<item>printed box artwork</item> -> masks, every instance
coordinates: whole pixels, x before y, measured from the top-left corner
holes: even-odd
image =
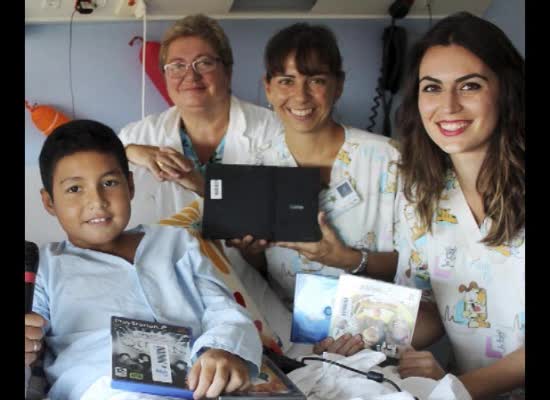
[[[112,347],[112,388],[186,399],[193,399],[193,393],[188,387],[186,382],[187,374],[191,366],[190,358],[192,341],[192,333],[190,328],[112,316],[111,321]],[[257,377],[252,382],[252,386],[244,392],[237,392],[229,394],[222,394],[218,400],[229,399],[235,400],[242,399],[262,399],[277,400],[284,399],[305,400],[305,397],[283,372],[268,358],[263,356],[261,370]]]
[[[191,328],[173,326],[160,323],[137,320],[113,316],[111,320],[112,350],[112,388],[182,398],[192,399],[192,393],[185,382],[190,365],[190,358],[192,335]]]
[[[291,341],[297,343],[316,343],[328,336],[331,319],[333,303],[339,279],[335,277],[311,274],[297,273],[296,279],[291,336]]]
[[[385,352],[387,355],[395,357],[397,353],[397,346],[406,345],[411,343],[421,297],[421,290],[352,275],[340,275],[333,308],[329,333],[332,337],[337,338],[346,333],[361,334],[368,345],[373,349]]]

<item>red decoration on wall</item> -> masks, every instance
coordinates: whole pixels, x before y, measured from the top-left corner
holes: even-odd
[[[69,121],[71,119],[51,106],[45,105],[39,105],[35,104],[31,106],[25,99],[25,106],[31,113],[31,118],[33,122],[37,129],[41,131],[44,135],[48,136],[55,128]]]
[[[245,308],[247,307],[244,298],[240,292],[234,292],[233,295],[237,303],[241,305],[241,306]]]
[[[170,107],[174,105],[168,94],[165,83],[164,77],[159,67],[159,59],[160,43],[147,41],[145,46],[146,50],[146,61],[145,69],[146,73],[157,89]],[[129,43],[131,47],[137,39],[143,43],[143,38],[139,36],[135,36]],[[143,45],[142,45],[139,52],[139,60],[142,65],[143,59]]]

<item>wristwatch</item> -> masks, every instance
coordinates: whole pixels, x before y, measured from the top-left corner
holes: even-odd
[[[361,252],[362,256],[361,260],[359,264],[356,268],[351,271],[351,274],[356,275],[360,274],[366,270],[368,259],[368,250],[366,249],[357,249]]]

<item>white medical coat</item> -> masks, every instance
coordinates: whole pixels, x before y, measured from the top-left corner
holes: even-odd
[[[269,110],[238,99],[232,95],[231,100],[229,122],[225,138],[225,145],[222,163],[227,164],[255,164],[259,153],[269,146],[275,136],[282,134],[282,126],[274,113]],[[140,215],[147,215],[147,220],[130,221],[130,226],[142,223],[152,223],[169,216],[177,212],[197,198],[196,194],[172,182],[165,182],[159,183],[146,168],[131,165],[136,183],[136,197],[144,201],[133,201],[145,208]],[[180,115],[178,110],[175,106],[159,114],[150,115],[139,121],[131,123],[121,130],[119,137],[125,146],[132,144],[173,147],[176,151],[183,152],[180,134]]]

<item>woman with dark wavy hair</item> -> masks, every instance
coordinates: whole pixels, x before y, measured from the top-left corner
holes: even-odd
[[[503,32],[491,23],[463,11],[445,18],[428,31],[413,48],[409,60],[409,79],[404,88],[403,101],[397,115],[397,124],[402,144],[401,175],[404,187],[399,204],[397,246],[399,261],[396,283],[421,288],[425,294],[413,342],[414,347],[425,347],[446,332],[454,349],[455,363],[451,372],[457,374],[474,399],[495,396],[523,386],[525,377],[525,280],[525,167],[524,60]],[[430,353],[410,350],[402,354],[399,369],[402,377],[423,376],[439,379],[446,374]]]

